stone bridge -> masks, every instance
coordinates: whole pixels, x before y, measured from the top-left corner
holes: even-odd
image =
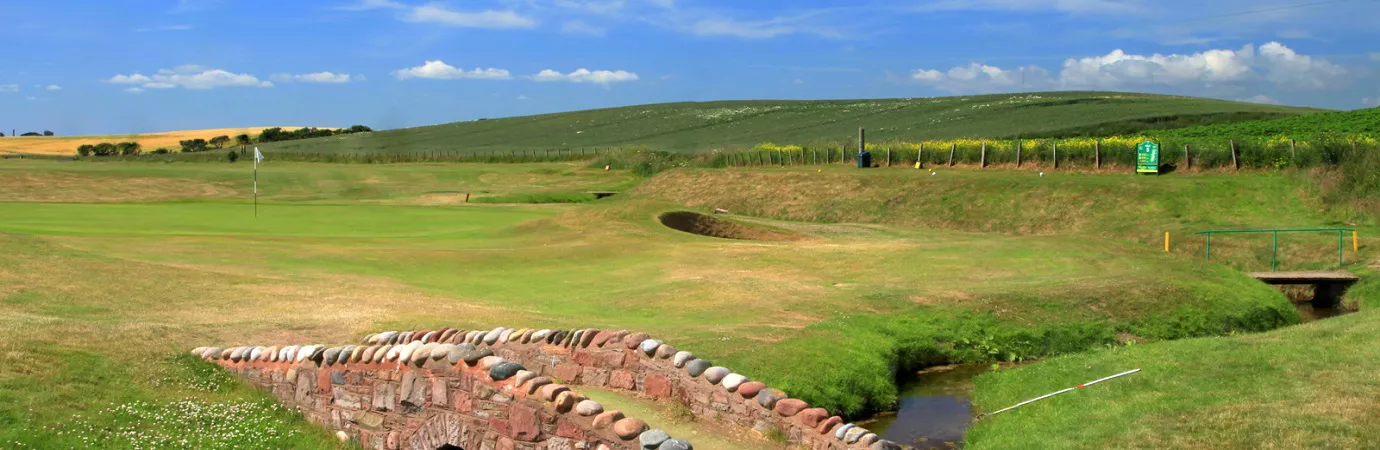
[[[230,370],[268,391],[315,423],[327,426],[371,449],[468,450],[646,449],[690,450],[691,443],[650,427],[645,422],[605,408],[568,387],[582,384],[685,405],[701,420],[712,420],[754,433],[783,435],[791,447],[819,450],[900,449],[897,445],[808,403],[640,333],[602,330],[546,330],[499,328],[491,330],[438,330],[387,332],[370,335],[358,345],[199,347],[191,352]]]

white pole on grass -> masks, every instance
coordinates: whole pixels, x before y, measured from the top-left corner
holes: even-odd
[[[1142,369],[1136,369],[1117,374],[1092,381],[1035,398],[1019,403],[1015,405],[986,414],[979,415],[977,419],[981,419],[1007,411],[1054,396],[1090,386],[1102,382],[1138,372]]]

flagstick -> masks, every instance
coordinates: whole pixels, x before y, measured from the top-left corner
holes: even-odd
[[[257,172],[258,156],[259,152],[256,146],[255,151],[253,176],[254,180],[253,184],[254,198],[253,202],[254,204],[254,217],[258,218],[257,217]]]

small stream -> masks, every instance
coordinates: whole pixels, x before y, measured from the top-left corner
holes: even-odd
[[[917,373],[915,377],[902,385],[897,411],[884,413],[859,424],[888,440],[919,449],[946,449],[961,448],[964,435],[974,416],[972,404],[973,378],[991,369],[989,365],[976,364],[972,365],[940,366],[929,368]]]

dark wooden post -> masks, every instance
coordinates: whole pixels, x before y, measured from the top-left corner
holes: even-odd
[[[1291,164],[1294,164],[1293,163],[1296,158],[1296,143],[1294,139],[1290,139],[1291,159]]]
[[[1017,146],[1016,147],[1017,152],[1016,157],[1016,166],[1018,169],[1021,168],[1022,162],[1022,146],[1023,148],[1022,142],[1019,138],[1016,140]]]
[[[949,155],[948,162],[947,166],[952,167],[954,164],[954,159],[956,148],[956,143],[951,144],[951,149]]]
[[[985,158],[987,147],[986,141],[981,144],[980,163],[980,168],[985,168],[986,162],[986,158]]]
[[[887,147],[887,167],[891,167],[891,162],[892,154],[891,147]]]

